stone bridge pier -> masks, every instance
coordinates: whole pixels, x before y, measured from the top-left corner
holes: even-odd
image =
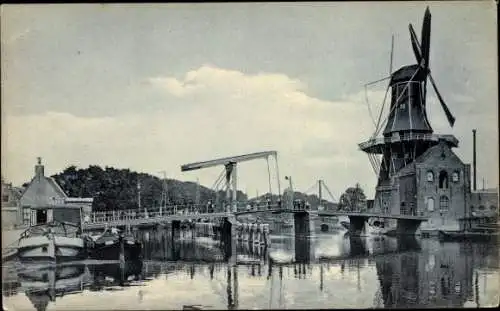
[[[179,238],[180,237],[181,221],[177,220],[173,220],[171,226],[171,235],[173,240],[175,240]]]
[[[366,220],[367,222],[368,217],[364,216],[358,216],[352,215],[354,216],[349,216],[349,222],[350,220],[349,228],[348,233],[349,231],[350,236],[355,236],[360,237],[363,232],[365,224]]]
[[[307,236],[296,236],[294,240],[295,240],[295,261],[301,263],[308,263],[315,258],[312,252],[313,248],[311,246],[311,238]]]
[[[398,236],[401,235],[410,235],[414,236],[422,221],[423,220],[407,219],[398,219],[397,222],[396,233]]]
[[[400,251],[421,250],[421,246],[415,236],[408,235],[405,235],[398,237],[397,243],[399,252]]]
[[[225,260],[230,260],[236,258],[237,236],[237,222],[236,217],[232,216],[224,218],[222,225],[221,232],[221,238],[224,248]]]
[[[356,256],[366,255],[369,253],[368,252],[360,236],[350,236],[349,239],[349,256],[355,257]]]
[[[300,212],[295,212],[294,215],[294,219],[295,237],[310,237],[313,232],[314,234],[314,222],[313,224],[312,218],[309,212],[307,211],[302,211]]]
[[[180,238],[181,225],[181,221],[177,220],[173,220],[171,224],[171,243],[173,259],[176,260],[180,259],[180,250],[179,245],[174,242]]]

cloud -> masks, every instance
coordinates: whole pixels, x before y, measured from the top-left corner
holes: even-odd
[[[43,156],[49,173],[54,173],[71,164],[82,166],[94,164],[124,167],[152,173],[167,169],[169,177],[193,180],[199,176],[201,183],[210,186],[216,178],[221,168],[197,171],[189,174],[181,174],[179,166],[186,163],[265,150],[278,150],[280,174],[293,175],[295,187],[302,189],[321,177],[336,194],[357,181],[372,187],[374,183],[374,176],[367,159],[356,145],[371,134],[370,122],[365,105],[349,98],[336,102],[321,100],[308,95],[306,84],[282,74],[262,73],[251,75],[207,65],[186,73],[183,79],[167,76],[157,76],[148,80],[151,88],[160,88],[164,93],[164,106],[174,108],[158,112],[100,118],[79,117],[66,113],[49,112],[27,116],[5,116],[4,128],[8,134],[4,142],[5,157],[3,165],[5,176],[17,184],[30,179],[35,156]],[[254,193],[256,189],[261,193],[268,190],[267,165],[264,160],[244,163],[239,166],[240,188]],[[276,191],[276,183],[271,186]]]
[[[154,174],[165,170],[170,178],[195,181],[198,177],[202,185],[211,186],[223,167],[180,173],[180,166],[187,163],[266,150],[278,150],[280,178],[292,174],[295,188],[305,190],[318,179],[322,178],[336,197],[350,185],[359,182],[369,196],[373,196],[376,179],[367,156],[358,149],[358,143],[367,140],[375,129],[368,112],[366,96],[372,108],[372,115],[377,119],[386,89],[371,89],[344,96],[338,101],[321,100],[310,95],[306,84],[283,74],[271,73],[246,74],[240,71],[206,65],[185,73],[182,78],[164,75],[148,78],[146,86],[140,87],[146,94],[154,90],[160,90],[159,109],[152,111],[148,109],[136,114],[120,114],[110,117],[83,117],[65,113],[50,112],[23,116],[5,115],[2,123],[3,139],[2,175],[18,185],[31,178],[33,165],[37,156],[43,156],[48,174],[53,174],[72,164],[83,167],[93,164],[123,167]],[[479,113],[465,116],[464,107],[451,102],[449,107],[457,117],[457,124],[451,130],[435,96],[431,92],[427,101],[428,113],[435,132],[455,135],[461,139],[461,147],[457,152],[467,164],[470,160],[471,142],[463,137],[470,137],[469,124],[478,124],[478,147],[481,152],[478,174],[485,177],[488,184],[496,183],[499,177],[488,168],[497,165],[498,152],[489,148],[488,141],[497,141],[496,113]],[[240,163],[238,172],[240,189],[252,195],[268,191],[267,163],[263,160]],[[271,160],[270,169],[273,178],[272,189],[276,193],[276,168]],[[387,115],[388,100],[381,119]]]

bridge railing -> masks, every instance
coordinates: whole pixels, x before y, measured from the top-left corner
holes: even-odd
[[[92,224],[99,223],[106,223],[129,222],[135,220],[141,220],[153,218],[159,218],[174,215],[200,215],[218,213],[225,211],[231,211],[230,205],[220,206],[205,204],[188,204],[186,205],[172,205],[161,207],[152,207],[136,209],[105,211],[96,211],[91,213],[88,219],[85,219],[84,222]],[[309,210],[310,208],[305,204],[294,204],[293,207],[281,202],[261,202],[259,203],[241,203],[237,204],[238,211],[260,211],[282,209],[303,210]]]
[[[202,205],[170,205],[163,207],[152,207],[137,209],[106,211],[98,211],[92,212],[86,222],[91,223],[99,223],[127,221],[163,217],[171,215],[189,215],[204,214],[217,213],[222,211],[221,209],[214,206]]]

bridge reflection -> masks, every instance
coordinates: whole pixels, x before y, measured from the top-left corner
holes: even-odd
[[[268,308],[284,308],[286,303],[285,294],[291,288],[286,285],[299,280],[309,280],[317,285],[316,290],[333,299],[338,294],[335,289],[339,276],[357,274],[358,291],[363,292],[365,286],[359,271],[374,266],[379,289],[374,298],[374,306],[390,308],[451,307],[462,307],[468,301],[480,306],[478,290],[478,269],[497,269],[499,261],[497,247],[489,244],[440,243],[436,241],[381,237],[373,239],[342,237],[341,251],[328,257],[325,253],[318,255],[313,249],[325,247],[312,240],[297,240],[281,243],[280,249],[293,255],[289,261],[278,261],[266,250],[242,246],[238,248],[239,259],[234,262],[224,261],[223,250],[209,244],[201,245],[187,240],[169,244],[170,239],[160,233],[150,233],[148,238],[144,237],[146,254],[143,261],[123,264],[94,262],[59,266],[46,269],[31,269],[24,267],[3,271],[9,275],[3,276],[3,296],[24,292],[36,310],[44,310],[59,297],[81,292],[85,289],[92,291],[111,291],[133,286],[143,286],[152,280],[181,274],[199,282],[210,282],[216,295],[223,297],[228,309],[236,309],[240,307],[239,293],[244,290],[247,279],[262,280],[268,293],[261,294],[269,300]],[[297,256],[297,249],[302,253],[308,251],[308,256]],[[138,299],[143,299],[140,293]]]

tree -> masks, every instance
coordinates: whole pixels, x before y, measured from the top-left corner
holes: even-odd
[[[94,198],[93,207],[94,211],[125,209],[134,209],[138,207],[138,192],[137,185],[140,180],[141,187],[141,207],[159,207],[163,188],[163,180],[157,177],[148,174],[135,172],[128,169],[119,169],[106,166],[104,170],[99,166],[95,165],[91,165],[87,168],[80,169],[72,165],[67,168],[62,172],[52,176],[65,192],[71,197],[90,197]],[[167,194],[169,203],[183,204],[190,200],[194,202],[198,191],[198,184],[191,182],[184,182],[171,179],[167,179],[167,186],[168,192]],[[203,204],[210,200],[214,201],[216,197],[216,191],[200,185],[199,190],[200,203]],[[247,201],[247,196],[238,190],[237,198],[241,201]],[[226,192],[222,191],[218,194],[221,198],[225,198]]]
[[[362,209],[366,207],[366,197],[363,190],[357,182],[355,187],[351,187],[347,188],[345,192],[340,196],[338,207],[339,210],[352,211],[357,211]]]

